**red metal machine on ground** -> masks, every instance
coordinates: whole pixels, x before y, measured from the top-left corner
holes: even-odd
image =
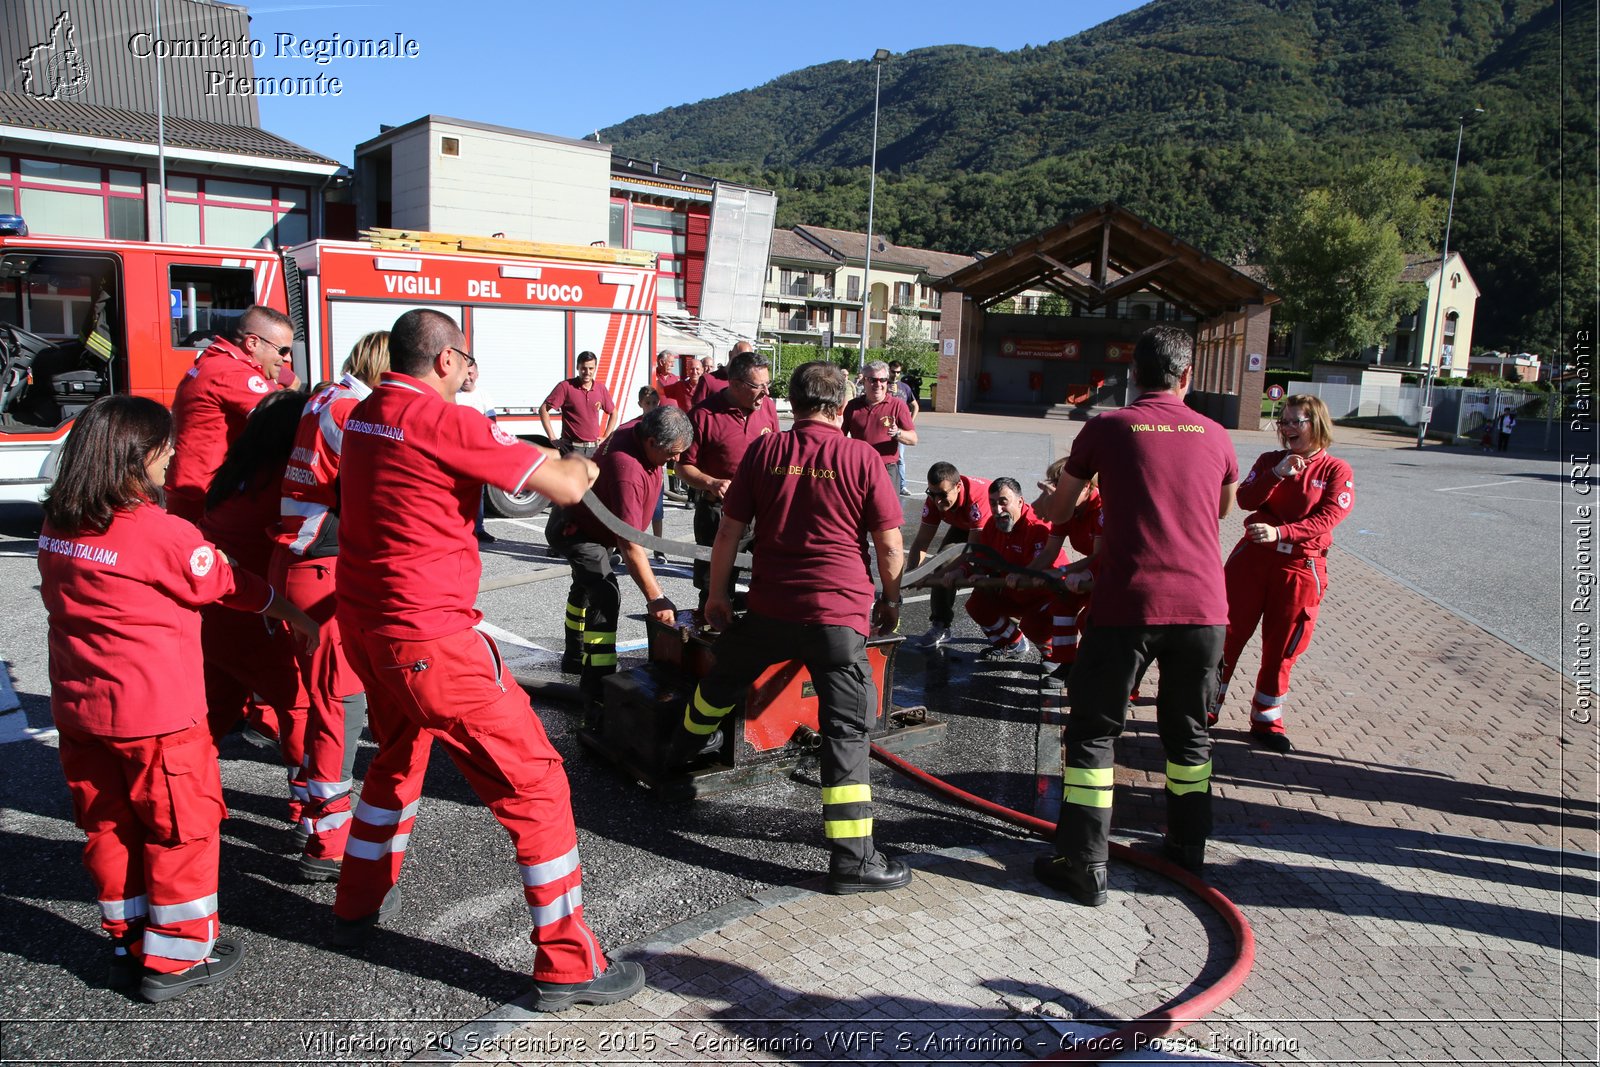
[[[773,665],[756,680],[730,719],[719,750],[685,767],[663,767],[663,755],[674,732],[681,728],[685,708],[699,679],[708,673],[715,659],[716,633],[693,628],[676,628],[648,619],[649,659],[645,665],[607,678],[598,722],[585,725],[578,735],[585,745],[665,796],[687,798],[743,788],[788,775],[813,746],[818,730],[818,704],[808,672],[799,662],[789,661]],[[876,745],[899,753],[943,738],[945,723],[928,720],[925,707],[897,708],[892,703],[894,657],[902,636],[871,637],[867,643],[868,663],[879,698],[870,735]]]

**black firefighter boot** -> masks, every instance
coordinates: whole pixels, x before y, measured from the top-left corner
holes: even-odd
[[[914,873],[903,861],[886,857],[869,846],[869,854],[863,859],[844,851],[836,850],[832,854],[827,882],[828,892],[837,895],[842,895],[901,888],[911,882]]]
[[[1035,876],[1046,885],[1063,893],[1079,904],[1088,907],[1097,907],[1106,904],[1108,893],[1108,867],[1106,861],[1076,862],[1060,855],[1036,858],[1034,865]]]
[[[1167,831],[1163,841],[1162,853],[1165,858],[1197,876],[1204,875],[1206,844],[1212,827],[1211,796],[1208,789],[1180,795],[1167,791]]]

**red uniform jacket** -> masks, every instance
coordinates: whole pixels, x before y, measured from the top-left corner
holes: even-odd
[[[247,419],[262,398],[279,387],[255,360],[231,343],[219,338],[201,352],[178,386],[173,405],[173,439],[175,451],[164,484],[168,495],[180,497],[198,512],[202,500],[231,443],[239,436]]]
[[[956,503],[947,511],[942,511],[929,502],[924,503],[921,516],[921,524],[936,527],[940,522],[948,522],[954,529],[971,530],[981,530],[992,516],[988,498],[989,480],[964,475],[959,477],[960,489]]]
[[[998,551],[1004,561],[1013,565],[1024,567],[1031,563],[1052,533],[1051,524],[1037,516],[1030,505],[1024,503],[1016,525],[1008,532],[1002,531],[992,516],[982,528],[975,543]],[[1067,554],[1064,548],[1057,555],[1051,566],[1064,566],[1067,561]],[[969,572],[976,568],[968,563]],[[987,554],[977,556],[981,561]]]
[[[1354,501],[1353,473],[1348,463],[1322,451],[1310,459],[1305,470],[1293,478],[1279,479],[1272,470],[1287,454],[1283,449],[1262,454],[1237,490],[1238,505],[1253,510],[1244,520],[1245,524],[1265,523],[1279,528],[1279,543],[1296,544],[1305,549],[1325,552],[1332,542],[1332,531],[1349,513]],[[1273,544],[1255,546],[1266,551],[1284,551]]]
[[[105,533],[62,537],[47,521],[39,540],[40,591],[48,613],[52,712],[56,723],[81,732],[106,737],[143,737],[171,733],[204,721],[207,710],[202,678],[199,607],[215,602],[240,611],[262,612],[274,596],[265,580],[230,565],[193,525],[149,503],[118,513]]]
[[[347,374],[339,383],[324,390],[306,404],[295,436],[294,449],[281,484],[279,510],[275,531],[276,540],[294,554],[308,558],[323,558],[338,554],[339,491],[338,476],[343,444],[344,426],[355,406],[372,392],[361,380]]]
[[[1084,501],[1065,522],[1052,523],[1052,531],[1055,536],[1063,536],[1081,558],[1093,554],[1095,538],[1103,533],[1104,519],[1102,502],[1098,489],[1090,488],[1088,497]]]
[[[384,638],[425,642],[454,634],[475,625],[483,617],[474,606],[482,568],[473,527],[483,484],[515,492],[544,461],[544,453],[498,427],[475,410],[448,402],[425,382],[389,371],[369,397],[358,404],[345,422],[340,471],[342,504],[337,591],[342,631],[348,625]]]

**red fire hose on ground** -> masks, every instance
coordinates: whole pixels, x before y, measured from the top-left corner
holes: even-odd
[[[1111,856],[1165,876],[1197,895],[1226,921],[1234,936],[1236,949],[1234,962],[1218,980],[1198,994],[1168,1009],[1141,1016],[1083,1048],[1058,1052],[1044,1058],[1048,1061],[1093,1063],[1148,1046],[1153,1039],[1170,1035],[1215,1010],[1240,988],[1254,965],[1255,941],[1247,919],[1236,905],[1219,891],[1186,870],[1158,856],[1111,843]],[[877,760],[955,801],[1047,838],[1054,834],[1054,825],[961,790],[874,744],[871,752]]]

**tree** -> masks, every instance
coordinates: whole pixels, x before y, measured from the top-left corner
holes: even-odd
[[[1302,196],[1296,206],[1271,225],[1266,243],[1268,282],[1283,298],[1284,318],[1302,327],[1314,358],[1337,358],[1377,343],[1393,329],[1400,315],[1418,306],[1424,295],[1423,285],[1400,281],[1405,264],[1400,233],[1394,219],[1398,212],[1375,212],[1376,218],[1362,215],[1340,194],[1328,189],[1315,189]]]

